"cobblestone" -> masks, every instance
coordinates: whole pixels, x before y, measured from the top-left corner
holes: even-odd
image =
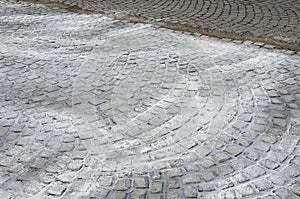
[[[235,43],[240,43],[246,40],[246,44],[252,44],[258,47],[264,46],[270,50],[280,41],[292,44],[296,44],[294,49],[299,49],[299,18],[300,12],[297,0],[291,0],[283,2],[279,0],[274,1],[271,3],[267,1],[257,1],[253,0],[249,1],[236,1],[232,0],[224,1],[202,0],[194,0],[190,1],[186,0],[175,1],[169,0],[160,1],[132,0],[117,0],[113,1],[105,0],[100,1],[90,0],[81,1],[73,0],[59,0],[54,1],[46,0],[42,0],[37,2],[56,7],[71,8],[76,8],[78,12],[85,10],[103,12],[112,15],[117,15],[117,19],[125,19],[134,22],[145,22],[160,23],[164,27],[186,31],[200,31],[201,34],[206,34],[221,37],[227,37]],[[248,40],[254,37],[259,38],[271,38],[278,41],[270,43],[270,39],[260,39],[256,42],[249,42]],[[286,53],[296,53],[291,50]],[[240,38],[238,35],[244,35]]]
[[[56,185],[56,186],[54,185],[52,186],[48,189],[48,193],[51,195],[59,196],[62,195],[63,191],[64,193],[65,187],[61,185]]]
[[[297,8],[292,1],[269,4],[269,10],[262,9],[259,19],[257,7],[266,8],[268,2],[258,1],[250,3],[229,1],[225,2],[199,1],[151,1],[84,1],[52,1],[52,6],[12,0],[0,0],[0,105],[0,194],[2,198],[144,198],[299,198],[300,163],[299,159],[300,89],[299,55],[289,53],[267,46],[260,48],[264,44],[217,39],[197,34],[186,34],[146,24],[118,20],[98,11],[115,11],[124,15],[129,14],[136,8],[135,13],[153,20],[161,17],[161,22],[184,23],[213,30],[230,28],[241,33],[249,29],[255,35],[275,36],[280,33],[291,42],[298,42],[297,27]],[[275,4],[279,5],[277,14],[269,15]],[[271,16],[283,16],[279,21]],[[246,16],[241,21],[241,12]],[[272,24],[277,20],[283,24]],[[220,13],[219,5],[224,7]]]

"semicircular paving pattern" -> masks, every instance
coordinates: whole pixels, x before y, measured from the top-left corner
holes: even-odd
[[[147,25],[122,22],[98,15],[74,14],[49,9],[41,5],[2,1],[6,11],[1,14],[0,72],[1,79],[0,138],[0,195],[9,198],[198,198],[299,198],[300,158],[299,154],[300,110],[300,80],[299,55],[285,55],[279,51],[262,49],[252,46],[230,43],[219,40],[152,28]]]
[[[274,1],[264,1],[250,0],[252,1],[228,0],[219,1],[211,0],[165,0],[161,1],[153,0],[103,0],[85,0],[81,1],[75,0],[57,0],[55,1],[43,0],[44,3],[58,2],[71,6],[75,5],[81,8],[92,10],[102,10],[110,13],[114,12],[127,14],[137,16],[143,16],[155,20],[168,23],[189,25],[198,28],[202,31],[222,31],[230,33],[234,32],[238,34],[251,34],[258,37],[269,38],[286,41],[290,43],[294,43],[299,44],[299,22],[300,11],[299,2],[295,0],[282,1],[278,0]]]

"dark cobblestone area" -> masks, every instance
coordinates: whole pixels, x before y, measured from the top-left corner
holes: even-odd
[[[52,9],[43,5],[4,0],[0,0],[0,191],[0,199],[35,199],[72,198],[126,199],[237,198],[258,198],[263,199],[300,198],[300,56],[291,51],[262,48],[260,43],[246,42],[228,42],[224,40],[152,27],[148,24],[130,23],[94,13],[85,14],[74,13],[59,9]],[[81,6],[95,4],[84,2]],[[164,7],[164,1],[156,1]],[[136,7],[143,7],[136,2]]]
[[[194,27],[200,31],[211,32],[235,33],[239,35],[252,35],[261,38],[270,38],[300,45],[300,5],[299,0],[274,0],[270,1],[266,0],[224,0],[220,1],[212,0],[53,0],[39,0],[35,2],[50,3],[57,2],[83,9],[104,11],[108,13],[121,13],[140,17],[144,20],[145,18],[156,22],[186,25],[190,27]]]

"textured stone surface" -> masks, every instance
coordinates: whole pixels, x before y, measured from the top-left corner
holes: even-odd
[[[0,0],[0,184],[0,195],[5,198],[180,198],[299,198],[299,184],[300,68],[299,55],[273,49],[264,49],[239,42],[234,42],[160,29],[143,24],[134,24],[93,13],[77,13],[48,8],[42,5],[14,1]]]
[[[77,10],[78,12],[99,11],[114,15],[118,13],[119,17],[134,21],[149,21],[169,24],[173,24],[173,27],[182,27],[182,29],[191,29],[195,28],[201,31],[210,32],[223,32],[240,34],[248,34],[264,38],[270,38],[287,42],[292,43],[300,44],[300,38],[299,34],[300,30],[300,9],[298,0],[288,0],[284,1],[280,0],[267,1],[261,0],[260,1],[254,0],[224,0],[220,1],[210,0],[163,0],[159,1],[155,0],[86,0],[82,1],[76,0],[33,0],[40,3],[45,3],[52,6],[57,6],[64,7],[70,10]],[[253,42],[257,46],[264,46],[263,42]],[[272,49],[273,45],[266,45],[265,48]],[[243,41],[238,40],[234,40],[235,43],[240,43]],[[289,53],[293,53],[291,50]]]

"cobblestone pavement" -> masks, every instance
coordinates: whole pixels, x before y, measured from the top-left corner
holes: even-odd
[[[299,0],[235,0],[224,0],[220,1],[214,0],[37,0],[30,0],[39,2],[50,3],[57,2],[90,10],[98,10],[111,13],[113,11],[129,15],[140,16],[143,20],[148,19],[151,21],[157,21],[164,23],[179,24],[197,28],[201,31],[210,32],[220,31],[229,34],[221,34],[222,37],[226,36],[230,37],[230,33],[236,33],[239,35],[252,35],[261,38],[271,38],[277,40],[300,45],[300,5]],[[298,46],[297,51],[300,51]]]
[[[149,199],[204,198],[300,198],[300,66],[300,56],[291,52],[261,48],[259,43],[246,42],[242,44],[198,35],[180,33],[143,24],[135,24],[117,20],[97,14],[77,14],[33,4],[0,0],[0,192],[1,199],[18,198],[89,198],[134,199],[145,198]]]

